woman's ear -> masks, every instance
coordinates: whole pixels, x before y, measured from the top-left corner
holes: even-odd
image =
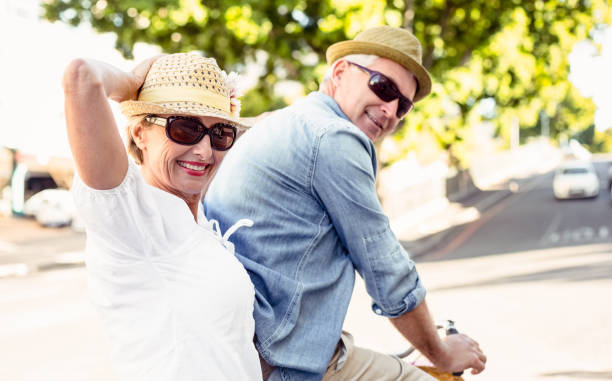
[[[144,150],[146,143],[145,145],[146,139],[145,129],[142,124],[143,123],[138,123],[131,128],[130,127],[129,133],[131,133],[132,138],[137,147],[141,150]]]

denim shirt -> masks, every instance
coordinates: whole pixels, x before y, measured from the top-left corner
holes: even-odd
[[[425,299],[425,292],[412,261],[391,230],[376,193],[376,159],[374,145],[360,129],[350,122],[333,99],[324,93],[315,92],[291,106],[274,113],[247,131],[227,154],[206,195],[204,205],[207,218],[218,220],[222,230],[226,230],[240,218],[250,218],[255,224],[251,227],[238,230],[232,236],[236,254],[247,270],[256,289],[255,322],[258,349],[267,363],[279,367],[282,380],[321,380],[339,340],[354,285],[356,270],[364,280],[376,314],[394,318],[410,311]]]

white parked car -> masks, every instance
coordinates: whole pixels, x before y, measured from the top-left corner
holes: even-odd
[[[42,225],[52,227],[69,226],[74,222],[76,213],[75,206],[70,192],[65,189],[46,189],[35,194],[24,203],[24,215],[33,216]]]
[[[556,170],[553,181],[553,189],[556,199],[581,198],[593,198],[598,196],[600,188],[600,182],[593,165],[589,162],[568,162],[563,164]]]

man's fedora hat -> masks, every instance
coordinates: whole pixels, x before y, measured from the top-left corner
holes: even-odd
[[[387,26],[382,26],[367,29],[358,34],[353,40],[349,40],[336,43],[327,48],[326,57],[329,65],[341,58],[351,54],[368,54],[386,58],[398,63],[403,66],[415,75],[418,83],[418,90],[414,98],[415,103],[430,93],[431,89],[431,79],[429,74],[426,69],[422,66],[422,57],[421,46],[417,38],[407,30],[399,28]]]
[[[237,81],[237,75],[228,75],[218,67],[215,59],[188,53],[177,53],[164,56],[156,60],[149,71],[137,99],[121,102],[120,109],[124,115],[129,116],[148,114],[177,114],[218,117],[243,128],[249,127],[239,119],[240,102],[237,98],[236,84],[232,83]]]

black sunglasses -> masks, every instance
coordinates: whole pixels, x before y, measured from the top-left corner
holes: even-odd
[[[166,118],[154,115],[146,115],[145,120],[150,123],[165,127],[167,137],[172,141],[178,144],[185,145],[194,145],[201,141],[207,133],[210,137],[211,147],[218,151],[225,151],[232,147],[237,135],[237,130],[235,126],[227,123],[216,123],[208,128],[197,119],[183,116],[171,116]]]
[[[385,102],[390,102],[396,99],[399,99],[396,117],[401,118],[412,109],[414,105],[413,101],[404,96],[393,81],[382,73],[372,70],[358,64],[348,61],[349,64],[356,66],[370,75],[368,86],[372,92]]]

